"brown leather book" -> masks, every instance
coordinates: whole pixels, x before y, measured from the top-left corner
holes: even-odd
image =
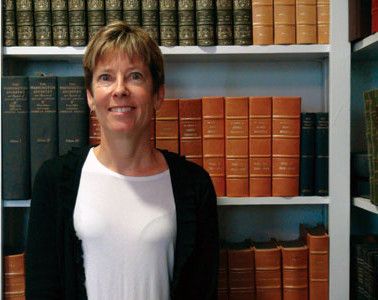
[[[230,243],[228,246],[228,268],[229,290],[229,300],[246,299],[255,299],[255,276],[254,272],[255,268],[254,255],[254,249],[248,241],[240,243]]]
[[[297,44],[317,44],[317,0],[296,0],[296,35],[297,41],[296,39]]]
[[[273,39],[273,0],[252,0],[252,20],[253,42],[254,45],[268,45],[273,44],[274,40]]]
[[[24,253],[20,253],[22,254],[8,255],[4,256],[3,260],[4,284],[4,299],[25,299],[25,264]]]
[[[225,248],[221,248],[219,253],[219,257],[218,278],[218,291],[217,289],[218,296],[218,300],[223,299],[225,300],[228,299],[228,256],[227,249]]]
[[[245,197],[249,196],[249,165],[248,126],[248,97],[225,97],[225,134],[226,172],[226,194],[230,197]]]
[[[272,100],[272,196],[297,196],[299,193],[299,175],[300,145],[300,125],[301,97],[273,97]]]
[[[295,6],[296,0],[274,0],[274,44],[296,44],[296,19]]]
[[[93,145],[94,146],[100,144],[101,140],[101,128],[98,119],[97,119],[95,111],[91,111],[89,115],[89,145]]]
[[[293,241],[279,241],[278,243],[281,249],[282,259],[282,273],[283,295],[283,300],[304,300],[308,299],[308,248],[306,244],[301,240],[295,240]]]
[[[329,44],[329,40],[330,18],[330,1],[328,0],[317,0],[317,24],[318,40],[318,44]]]
[[[271,196],[271,182],[272,178],[271,161],[271,155],[272,115],[272,98],[263,96],[254,96],[249,98],[249,195],[253,197],[264,196]]]
[[[375,33],[378,32],[378,1],[376,0],[372,0],[371,5],[372,5],[371,10],[371,33]]]
[[[224,128],[225,124],[224,105],[224,97],[218,96],[202,97],[202,121],[203,143],[203,166],[210,176],[212,180],[217,196],[221,197],[226,195],[225,188],[225,135]]]
[[[156,113],[156,129],[155,133],[156,137],[156,148],[165,149],[174,152],[179,153],[179,129],[178,125],[179,121],[178,116],[178,107],[179,99],[165,99],[162,104],[160,108]]]
[[[155,112],[151,120],[150,127],[150,140],[152,147],[155,147],[156,146],[155,133],[156,119]]]
[[[201,97],[196,99],[179,99],[179,126],[180,150],[180,154],[185,156],[189,160],[201,166],[203,165],[202,156],[202,101]]]
[[[281,251],[274,241],[267,242],[259,242],[255,243],[255,263],[256,295],[256,299],[261,300],[281,300],[282,296],[281,268]]]
[[[359,40],[365,38],[371,34],[371,20],[372,6],[373,1],[369,0],[348,0],[349,8],[349,41],[351,42]]]

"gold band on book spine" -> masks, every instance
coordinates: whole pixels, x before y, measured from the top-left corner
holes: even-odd
[[[32,0],[16,0],[16,14],[17,32],[18,46],[34,46],[34,30],[33,9],[33,5]]]
[[[69,38],[71,46],[86,46],[87,36],[86,20],[85,1],[83,0],[68,0],[69,25]]]
[[[252,37],[251,6],[251,0],[234,0],[234,41],[235,45],[248,45],[252,44]]]
[[[195,17],[195,0],[178,0],[178,30],[179,30],[178,34],[179,46],[188,46],[195,45],[196,43]]]
[[[176,0],[160,0],[160,40],[162,46],[173,46],[177,45],[177,24],[178,26],[177,17],[177,5]]]
[[[34,0],[34,14],[35,30],[35,34],[36,46],[52,46],[51,20],[51,15],[50,0]]]
[[[52,25],[52,41],[54,46],[66,46],[69,44],[68,29],[68,5],[67,0],[51,0]]]
[[[3,42],[4,46],[15,46],[17,45],[16,24],[16,4],[15,0],[4,0],[3,3],[4,29],[3,33],[4,35]]]
[[[214,2],[210,0],[196,0],[196,17],[197,39],[197,44],[200,46],[210,46],[215,45],[215,31],[214,33],[215,26],[215,22],[214,17],[215,11]]]
[[[106,24],[109,24],[115,21],[122,20],[122,0],[105,0],[105,14]]]
[[[233,43],[233,0],[216,0],[216,36],[218,45],[232,45]]]
[[[104,8],[105,10],[105,5],[103,0],[88,0],[87,2],[88,24],[88,40],[90,40],[101,27],[105,25],[105,15]]]
[[[160,44],[159,30],[159,1],[157,0],[142,0],[141,13],[142,11],[142,26],[143,28],[151,37],[153,39],[159,44]]]
[[[129,26],[141,26],[142,23],[141,18],[140,9],[141,11],[141,5],[139,0],[123,0],[123,19],[127,22]]]

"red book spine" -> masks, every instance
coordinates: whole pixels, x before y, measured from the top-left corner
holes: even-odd
[[[218,291],[217,289],[218,296],[218,300],[227,300],[228,298],[228,256],[227,249],[220,249],[219,256],[218,278]]]
[[[179,147],[178,110],[178,99],[165,99],[162,104],[160,108],[156,113],[156,125],[155,129],[156,139],[156,147],[161,149],[165,149],[174,152],[179,153]]]
[[[371,10],[372,16],[372,33],[378,32],[378,0],[372,0],[372,6]]]
[[[93,145],[94,146],[100,144],[101,140],[101,128],[98,120],[96,116],[95,111],[91,111],[89,117],[89,145]]]

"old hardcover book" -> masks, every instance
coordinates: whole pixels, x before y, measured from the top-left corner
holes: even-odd
[[[180,154],[185,156],[189,160],[196,163],[201,166],[203,165],[202,144],[202,98],[190,99],[185,99],[181,98],[179,101],[179,124]]]
[[[263,96],[254,96],[249,98],[249,196],[255,197],[262,196],[271,196],[272,192],[271,188],[272,186],[272,147],[271,143],[272,135],[272,98]]]
[[[7,47],[10,46],[15,46],[17,45],[16,24],[16,0],[5,0],[7,1],[3,1],[3,6],[2,10],[3,14],[3,24],[4,28],[3,33],[3,45]]]
[[[87,24],[88,36],[88,40],[90,40],[101,27],[105,25],[105,5],[104,0],[88,0],[87,3]]]
[[[123,20],[125,20],[129,26],[141,26],[142,22],[141,15],[141,4],[139,0],[123,0]]]
[[[226,195],[225,186],[225,124],[224,101],[224,97],[217,96],[202,97],[202,119],[203,141],[203,166],[208,172],[212,180],[217,196],[221,197]]]
[[[18,46],[35,46],[34,37],[34,29],[33,6],[33,0],[16,0],[16,13],[17,35],[17,42]]]
[[[320,196],[324,196],[328,195],[328,164],[329,157],[328,144],[329,128],[328,113],[316,113],[316,128],[315,137],[316,135],[315,144],[315,194]]]
[[[269,241],[267,242],[259,242],[255,243],[255,269],[256,291],[256,299],[267,300],[282,300],[282,284],[281,257],[281,250],[274,241]]]
[[[373,147],[372,132],[372,128],[371,124],[372,120],[373,100],[369,92],[367,91],[368,92],[364,92],[364,104],[365,126],[365,133],[367,147],[368,163],[369,175],[370,195],[371,195],[370,199],[374,200],[373,196],[377,193],[374,192],[375,188],[374,182],[373,155]]]
[[[5,255],[3,259],[4,275],[4,299],[14,299],[21,300],[21,299],[25,300],[25,265],[24,260],[25,253],[21,253],[19,254]]]
[[[105,0],[105,16],[106,24],[109,24],[115,21],[118,21],[123,19],[122,12],[123,9],[122,4],[122,0]]]
[[[177,0],[160,0],[159,4],[160,24],[159,29],[160,27],[160,40],[161,46],[173,46],[177,45],[177,37],[178,35],[177,30],[178,26],[177,13]]]
[[[97,119],[95,111],[90,111],[88,120],[89,126],[88,134],[89,136],[88,141],[89,145],[91,145],[95,146],[100,144],[101,140],[101,128],[98,119]]]
[[[225,97],[225,142],[226,164],[226,194],[230,197],[245,197],[249,196],[249,150],[248,139],[249,135],[248,112],[248,97]]]
[[[251,17],[252,11],[251,4],[251,0],[233,0],[233,11],[234,19],[233,17],[234,39],[234,45],[248,45],[252,44],[252,26]]]
[[[7,200],[26,199],[30,199],[30,174],[29,129],[28,78],[23,76],[4,76],[2,80],[1,96],[2,100],[1,104],[2,108],[1,114],[2,120],[2,172],[3,176],[2,181],[2,198]]]
[[[274,43],[273,34],[273,0],[252,0],[252,28],[253,36],[252,40],[254,45],[269,45]]]
[[[272,104],[272,196],[297,196],[299,193],[299,174],[300,144],[300,123],[301,101],[300,97],[289,96],[287,97],[273,97]]]
[[[150,35],[153,40],[160,45],[159,18],[159,0],[142,0],[141,3],[142,25],[143,29]]]
[[[57,77],[58,93],[58,125],[59,147],[59,154],[61,155],[69,151],[73,147],[81,147],[88,144],[88,109],[84,79],[82,76],[70,76],[66,77]]]
[[[371,8],[372,0],[349,0],[348,5],[349,3],[349,41],[351,42],[359,40],[368,36],[371,32]]]
[[[156,123],[156,119],[155,112],[151,120],[150,127],[150,140],[152,147],[156,147],[155,131]]]
[[[34,0],[34,16],[35,36],[36,46],[51,46],[52,44],[51,18],[51,4],[50,0]]]
[[[156,113],[156,148],[165,149],[174,152],[179,153],[179,105],[179,99],[165,99],[159,110]]]
[[[68,4],[67,0],[51,0],[52,27],[52,41],[54,46],[67,46],[69,45],[68,12]]]
[[[295,8],[296,0],[274,0],[274,44],[296,44],[296,15],[295,11],[296,7]]]
[[[68,5],[69,27],[69,42],[71,46],[85,46],[87,42],[87,32],[86,9],[86,1],[82,0],[68,0]]]
[[[300,177],[299,192],[301,196],[309,196],[315,194],[314,182],[315,168],[315,139],[316,117],[315,113],[301,113],[301,131],[300,138],[301,136],[300,145]]]
[[[196,0],[196,37],[198,46],[212,46],[216,44],[215,37],[215,4],[213,1],[203,0]]]
[[[317,8],[317,0],[296,0],[296,44],[317,44],[317,14],[316,16]]]
[[[180,46],[191,46],[196,45],[196,33],[195,10],[195,0],[178,0],[178,42]]]
[[[30,104],[29,108],[30,114],[30,149],[31,171],[31,182],[33,184],[36,173],[44,161],[58,155],[57,106],[57,95],[56,76],[31,76],[29,79],[29,94]]]
[[[218,296],[218,300],[228,300],[228,290],[229,286],[228,281],[228,253],[226,248],[225,247],[221,247],[219,251],[219,257],[218,278],[218,287],[217,292]]]
[[[373,33],[378,32],[378,1],[376,0],[372,0],[371,5],[372,5],[371,12],[371,32]]]
[[[330,19],[330,0],[317,0],[317,26],[318,40],[318,44],[329,44]]]
[[[233,0],[216,0],[216,37],[218,45],[233,45]]]

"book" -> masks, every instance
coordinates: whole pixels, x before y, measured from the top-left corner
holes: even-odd
[[[154,149],[156,146],[155,132],[156,122],[156,117],[154,112],[152,119],[151,118],[150,129],[150,139],[151,145]]]
[[[317,0],[296,0],[296,44],[317,44],[317,14],[316,16],[317,8]]]
[[[203,141],[203,166],[210,176],[212,180],[217,196],[221,197],[226,195],[225,186],[225,122],[224,101],[224,97],[218,96],[207,96],[202,98],[202,119]]]
[[[191,46],[196,45],[196,32],[195,27],[196,29],[195,14],[195,0],[178,0],[178,42],[180,46]]]
[[[273,34],[273,0],[252,0],[252,28],[253,36],[252,40],[254,45],[270,45],[274,43]]]
[[[156,113],[156,126],[155,131],[156,137],[156,148],[165,149],[174,152],[179,153],[179,99],[165,99],[162,104],[160,108]]]
[[[365,178],[369,178],[369,160],[368,153],[366,152],[352,152],[351,155],[351,172],[352,176],[357,177]]]
[[[272,192],[272,145],[271,141],[272,133],[272,97],[264,97],[254,96],[249,98],[249,196],[253,197],[260,196],[271,196]]]
[[[274,44],[296,44],[296,15],[295,6],[296,0],[273,0],[274,16]]]
[[[97,118],[96,115],[95,111],[90,111],[89,116],[88,122],[89,124],[88,137],[89,135],[88,141],[89,145],[93,145],[94,146],[99,145],[101,141],[101,127]]]
[[[221,299],[228,300],[228,291],[229,287],[228,280],[228,253],[226,248],[222,247],[219,251],[219,256],[218,277],[218,287],[217,289],[218,299]]]
[[[35,36],[36,46],[51,46],[52,44],[51,18],[51,4],[50,0],[33,0],[34,8],[34,18]]]
[[[142,0],[141,3],[141,15],[142,27],[150,36],[156,43],[160,45],[159,24],[159,0]]]
[[[248,116],[248,97],[225,97],[225,144],[226,166],[226,194],[230,197],[249,197],[249,150],[248,139],[249,135]]]
[[[328,172],[329,160],[328,139],[329,133],[328,135],[329,128],[328,113],[316,113],[315,148],[315,194],[319,196],[328,196]]]
[[[82,0],[68,0],[68,6],[69,28],[69,42],[70,46],[85,46],[87,42],[87,32],[86,9],[86,1]]]
[[[3,46],[9,47],[10,46],[15,46],[17,45],[16,24],[16,0],[8,0],[3,2],[2,6],[3,5],[2,9],[3,15],[3,24],[4,28],[3,33]]]
[[[2,124],[2,199],[10,200],[23,199],[30,199],[30,174],[29,129],[29,108],[28,85],[28,78],[25,76],[2,76],[1,95],[1,102],[2,110],[1,110]]]
[[[3,257],[4,277],[4,299],[6,300],[10,299],[25,300],[25,262],[24,253],[20,253],[18,254],[6,255]]]
[[[118,21],[123,19],[122,11],[123,7],[122,4],[122,0],[105,0],[105,23],[108,24],[109,24],[113,22]]]
[[[348,5],[349,3],[349,41],[352,42],[359,40],[368,36],[371,32],[371,20],[372,22],[371,13],[371,8],[372,0],[349,0]]]
[[[141,9],[141,2],[138,0],[123,0],[123,20],[127,22],[129,26],[141,26],[142,22]]]
[[[179,124],[180,154],[185,156],[189,160],[201,166],[203,165],[202,144],[202,98],[195,98],[191,99],[187,98],[179,98]]]
[[[378,32],[378,1],[376,0],[372,0],[371,3],[371,33],[375,33]]]
[[[73,147],[81,147],[88,144],[88,109],[85,84],[84,81],[84,77],[80,76],[57,77],[58,111],[58,116],[59,156],[70,150]]]
[[[91,39],[100,28],[105,25],[105,5],[104,0],[87,0],[87,30],[88,40],[92,40]]]
[[[318,44],[329,44],[329,38],[330,32],[329,34],[330,26],[330,0],[317,0],[317,26],[318,40]]]
[[[17,32],[17,46],[35,46],[34,37],[34,30],[33,7],[33,0],[16,0],[16,20],[17,28],[16,26]]]
[[[234,45],[252,45],[252,28],[251,15],[252,13],[251,0],[233,0],[233,13],[234,19],[233,17],[234,39]]]
[[[233,0],[217,0],[216,3],[216,39],[218,45],[233,45]]]
[[[196,0],[195,6],[196,12],[196,38],[198,46],[212,46],[216,44],[215,37],[215,4],[213,1],[203,0]]]
[[[300,125],[301,97],[287,96],[285,97],[273,97],[272,100],[272,196],[297,196],[299,193],[299,174],[300,144]]]
[[[68,15],[68,4],[67,0],[51,0],[52,27],[52,42],[54,46],[68,46],[69,42]]]
[[[160,31],[160,40],[161,46],[173,46],[177,45],[177,40],[178,36],[177,29],[178,25],[177,12],[177,0],[160,0],[159,3],[160,27],[159,25]]]

